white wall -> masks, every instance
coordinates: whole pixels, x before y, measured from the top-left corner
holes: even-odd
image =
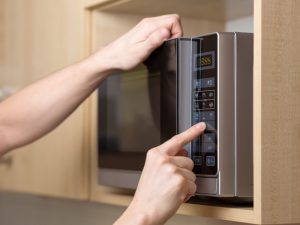
[[[233,20],[228,21],[225,25],[225,31],[230,32],[238,31],[241,32],[253,32],[253,16],[248,16],[250,17],[245,17]]]

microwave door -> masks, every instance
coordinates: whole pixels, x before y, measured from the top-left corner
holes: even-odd
[[[162,143],[169,139],[177,133],[177,116],[178,118],[177,109],[177,96],[178,98],[177,87],[178,83],[177,78],[177,43],[178,43],[177,39],[173,39],[166,42],[159,48],[154,51],[151,55],[145,62],[145,64],[147,67],[149,79],[149,93],[151,108],[154,110],[159,111],[160,118],[159,122],[161,138],[161,143]],[[151,80],[151,76],[159,76],[159,85]],[[157,99],[159,98],[160,104],[156,104]],[[154,108],[159,106],[159,109]],[[159,121],[156,118],[155,121]]]
[[[140,65],[131,71],[117,73],[110,76],[100,85],[98,93],[98,151],[99,183],[106,185],[118,187],[132,188],[136,187],[139,176],[144,164],[147,150],[159,145],[176,134],[177,115],[176,110],[177,105],[176,94],[177,87],[176,68],[176,40],[170,40],[154,52],[145,63]]]

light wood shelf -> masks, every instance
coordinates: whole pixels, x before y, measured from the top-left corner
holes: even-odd
[[[207,217],[217,219],[256,224],[285,224],[300,223],[300,216],[298,212],[300,207],[300,148],[300,104],[298,99],[300,95],[300,30],[300,2],[296,0],[215,0],[209,1],[197,0],[168,0],[164,1],[154,0],[83,0],[83,7],[86,13],[86,26],[88,30],[85,45],[86,53],[88,54],[105,45],[127,31],[143,17],[175,12],[181,15],[186,37],[216,31],[226,31],[228,23],[246,18],[253,18],[252,22],[254,27],[254,159],[254,206],[249,208],[241,207],[211,206],[198,204],[183,204],[177,213],[186,215]],[[91,185],[90,200],[111,204],[126,206],[131,200],[133,196],[105,187],[99,186],[97,182],[96,117],[96,97],[94,94],[86,104],[87,112],[87,120],[86,143],[91,152]],[[237,26],[237,32],[241,26]]]
[[[25,86],[55,71],[80,59],[82,53],[78,47],[81,43],[80,37],[82,32],[77,25],[81,23],[80,4],[75,1],[64,0],[56,1],[51,0],[35,1],[26,1],[10,0],[8,1],[1,1],[0,14],[0,86],[19,90]],[[83,147],[83,125],[82,120],[84,107],[79,107],[75,112],[51,133],[37,141],[18,150],[9,153],[0,159],[0,191],[9,191],[75,199],[88,199],[89,156]]]

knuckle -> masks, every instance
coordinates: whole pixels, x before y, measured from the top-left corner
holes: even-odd
[[[157,161],[160,165],[169,164],[170,163],[170,159],[167,155],[163,154],[162,154],[158,157]]]
[[[180,175],[177,175],[175,178],[175,182],[177,186],[181,189],[184,187],[186,182],[184,177]]]
[[[149,22],[150,18],[148,17],[143,18],[140,22],[142,24]]]
[[[157,149],[155,148],[153,148],[147,151],[147,158],[150,158],[151,159],[156,157],[158,153]]]
[[[190,194],[193,195],[196,193],[197,187],[195,183],[194,182],[191,186],[191,190]]]
[[[162,155],[161,158],[161,163],[166,164],[170,164],[171,162],[171,160],[169,156],[167,155]]]
[[[172,164],[168,163],[169,164],[165,164],[165,169],[169,175],[172,175],[177,174],[177,167]]]
[[[192,171],[191,173],[191,177],[193,182],[197,181],[196,180],[196,176]]]
[[[179,14],[175,14],[177,13],[173,14],[172,15],[172,16],[175,21],[179,21],[180,19],[180,18]]]
[[[191,169],[192,170],[194,166],[194,163],[192,159],[188,158],[186,158],[187,163],[188,167],[188,169]]]
[[[180,196],[180,201],[183,202],[185,201],[186,197],[186,195],[182,194]]]

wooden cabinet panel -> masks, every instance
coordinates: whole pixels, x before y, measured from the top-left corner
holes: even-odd
[[[81,44],[82,31],[80,30],[82,13],[79,0],[67,0],[59,1],[45,0],[41,1],[37,0],[20,1],[14,0],[1,0],[0,41],[0,75],[0,87],[12,87],[21,88],[25,85],[80,59],[82,51]],[[74,114],[53,132],[40,140],[18,151],[14,151],[3,158],[0,163],[0,190],[25,192],[60,197],[86,199],[88,195],[88,152],[84,151],[83,144],[84,123],[83,119],[84,107],[79,107]]]
[[[260,145],[261,153],[261,157],[260,161],[261,167],[261,200],[262,222],[270,224],[279,223],[300,223],[300,217],[299,211],[300,207],[300,138],[300,59],[299,55],[300,49],[300,2],[296,0],[262,0],[261,31],[261,69],[260,78],[261,90],[260,105],[261,103],[260,115],[261,143],[255,143]]]

